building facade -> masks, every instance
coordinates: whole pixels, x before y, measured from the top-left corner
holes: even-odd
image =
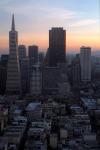
[[[59,67],[58,66],[56,67],[49,67],[51,66],[47,67],[49,66],[43,68],[43,72],[42,75],[43,73],[42,81],[43,79],[42,85],[43,89],[41,90],[43,90],[43,94],[46,95],[56,95],[58,93],[59,89],[58,90],[59,76],[60,76],[59,73]]]
[[[33,65],[32,71],[30,79],[30,94],[33,95],[40,95],[41,94],[42,86],[42,76],[41,65],[37,63],[38,64]]]
[[[29,78],[28,80],[29,76],[29,59],[26,55],[26,46],[24,45],[19,45],[18,48],[18,53],[19,59],[20,69],[21,81],[21,85],[22,95],[24,95],[29,92],[29,84],[28,86]]]
[[[29,45],[28,50],[29,62],[30,68],[36,63],[38,62],[38,46],[34,45],[30,46]]]
[[[82,46],[80,49],[80,58],[81,72],[81,80],[82,82],[86,82],[91,81],[91,48],[89,47]]]
[[[38,60],[41,65],[43,64],[44,60],[44,53],[43,52],[39,52]]]
[[[4,95],[5,94],[6,86],[7,74],[7,70],[8,58],[9,56],[4,54],[2,56],[1,54],[0,68],[0,95]]]
[[[58,95],[62,97],[67,96],[69,96],[70,92],[70,86],[68,80],[67,74],[67,70],[66,65],[62,64],[57,65],[59,66],[53,67],[49,67],[51,66],[45,67],[43,68],[42,81],[43,81],[42,83],[43,87],[42,85],[43,94],[46,95],[51,95],[58,96]]]
[[[55,27],[56,28],[51,28],[53,29],[49,30],[49,48],[47,54],[48,52],[48,58],[47,62],[48,60],[48,65],[51,66],[57,66],[58,63],[65,63],[66,61],[66,32],[63,28],[59,28]]]
[[[20,61],[20,65],[21,79],[21,83],[22,95],[24,95],[28,93],[29,91],[29,61],[28,57],[25,58]]]
[[[73,60],[72,63],[72,70],[71,68],[72,72],[72,81],[73,87],[78,87],[80,83],[80,72],[81,74],[80,70],[81,72],[80,63],[80,56],[78,53]]]
[[[26,49],[25,45],[20,45],[19,44],[18,49],[19,60],[21,60],[25,58],[26,58]]]

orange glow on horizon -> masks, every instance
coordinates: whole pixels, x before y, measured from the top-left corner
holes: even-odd
[[[68,35],[67,34],[66,40],[66,44],[67,48],[66,46],[67,51],[72,51],[70,50],[74,51],[72,50],[76,51],[79,50],[82,45],[89,46],[93,49],[91,50],[99,50],[100,48],[100,41],[99,36],[87,36],[87,37],[79,35],[77,36],[73,35],[75,36],[71,35],[70,36]],[[48,38],[48,33],[42,34],[35,34],[31,33],[33,34],[24,34],[23,36],[19,36],[19,44],[23,44],[27,46],[32,45],[38,45],[40,50],[42,50],[46,51],[48,47],[49,43]],[[9,40],[7,36],[2,36],[4,37],[0,38],[1,43],[0,45],[0,49],[2,50],[7,49],[8,51],[9,47]]]

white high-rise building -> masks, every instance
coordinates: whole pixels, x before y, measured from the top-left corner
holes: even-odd
[[[87,47],[83,46],[80,48],[80,58],[81,72],[81,81],[86,82],[91,81],[91,47]]]
[[[21,93],[21,89],[20,74],[19,62],[18,55],[18,33],[15,29],[15,27],[14,14],[12,17],[12,24],[11,31],[9,33],[9,57],[8,62],[7,77],[6,90],[6,94],[9,95],[20,95]]]

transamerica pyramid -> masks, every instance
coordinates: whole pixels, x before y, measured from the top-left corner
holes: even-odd
[[[18,33],[15,29],[15,25],[14,14],[12,16],[12,22],[11,31],[9,33],[9,58],[8,62],[7,75],[6,90],[6,95],[20,95],[21,93],[21,88],[20,73],[19,63],[18,54]]]

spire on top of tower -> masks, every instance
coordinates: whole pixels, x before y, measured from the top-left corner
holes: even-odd
[[[11,30],[14,31],[15,31],[15,25],[14,14],[12,14],[12,25]]]

